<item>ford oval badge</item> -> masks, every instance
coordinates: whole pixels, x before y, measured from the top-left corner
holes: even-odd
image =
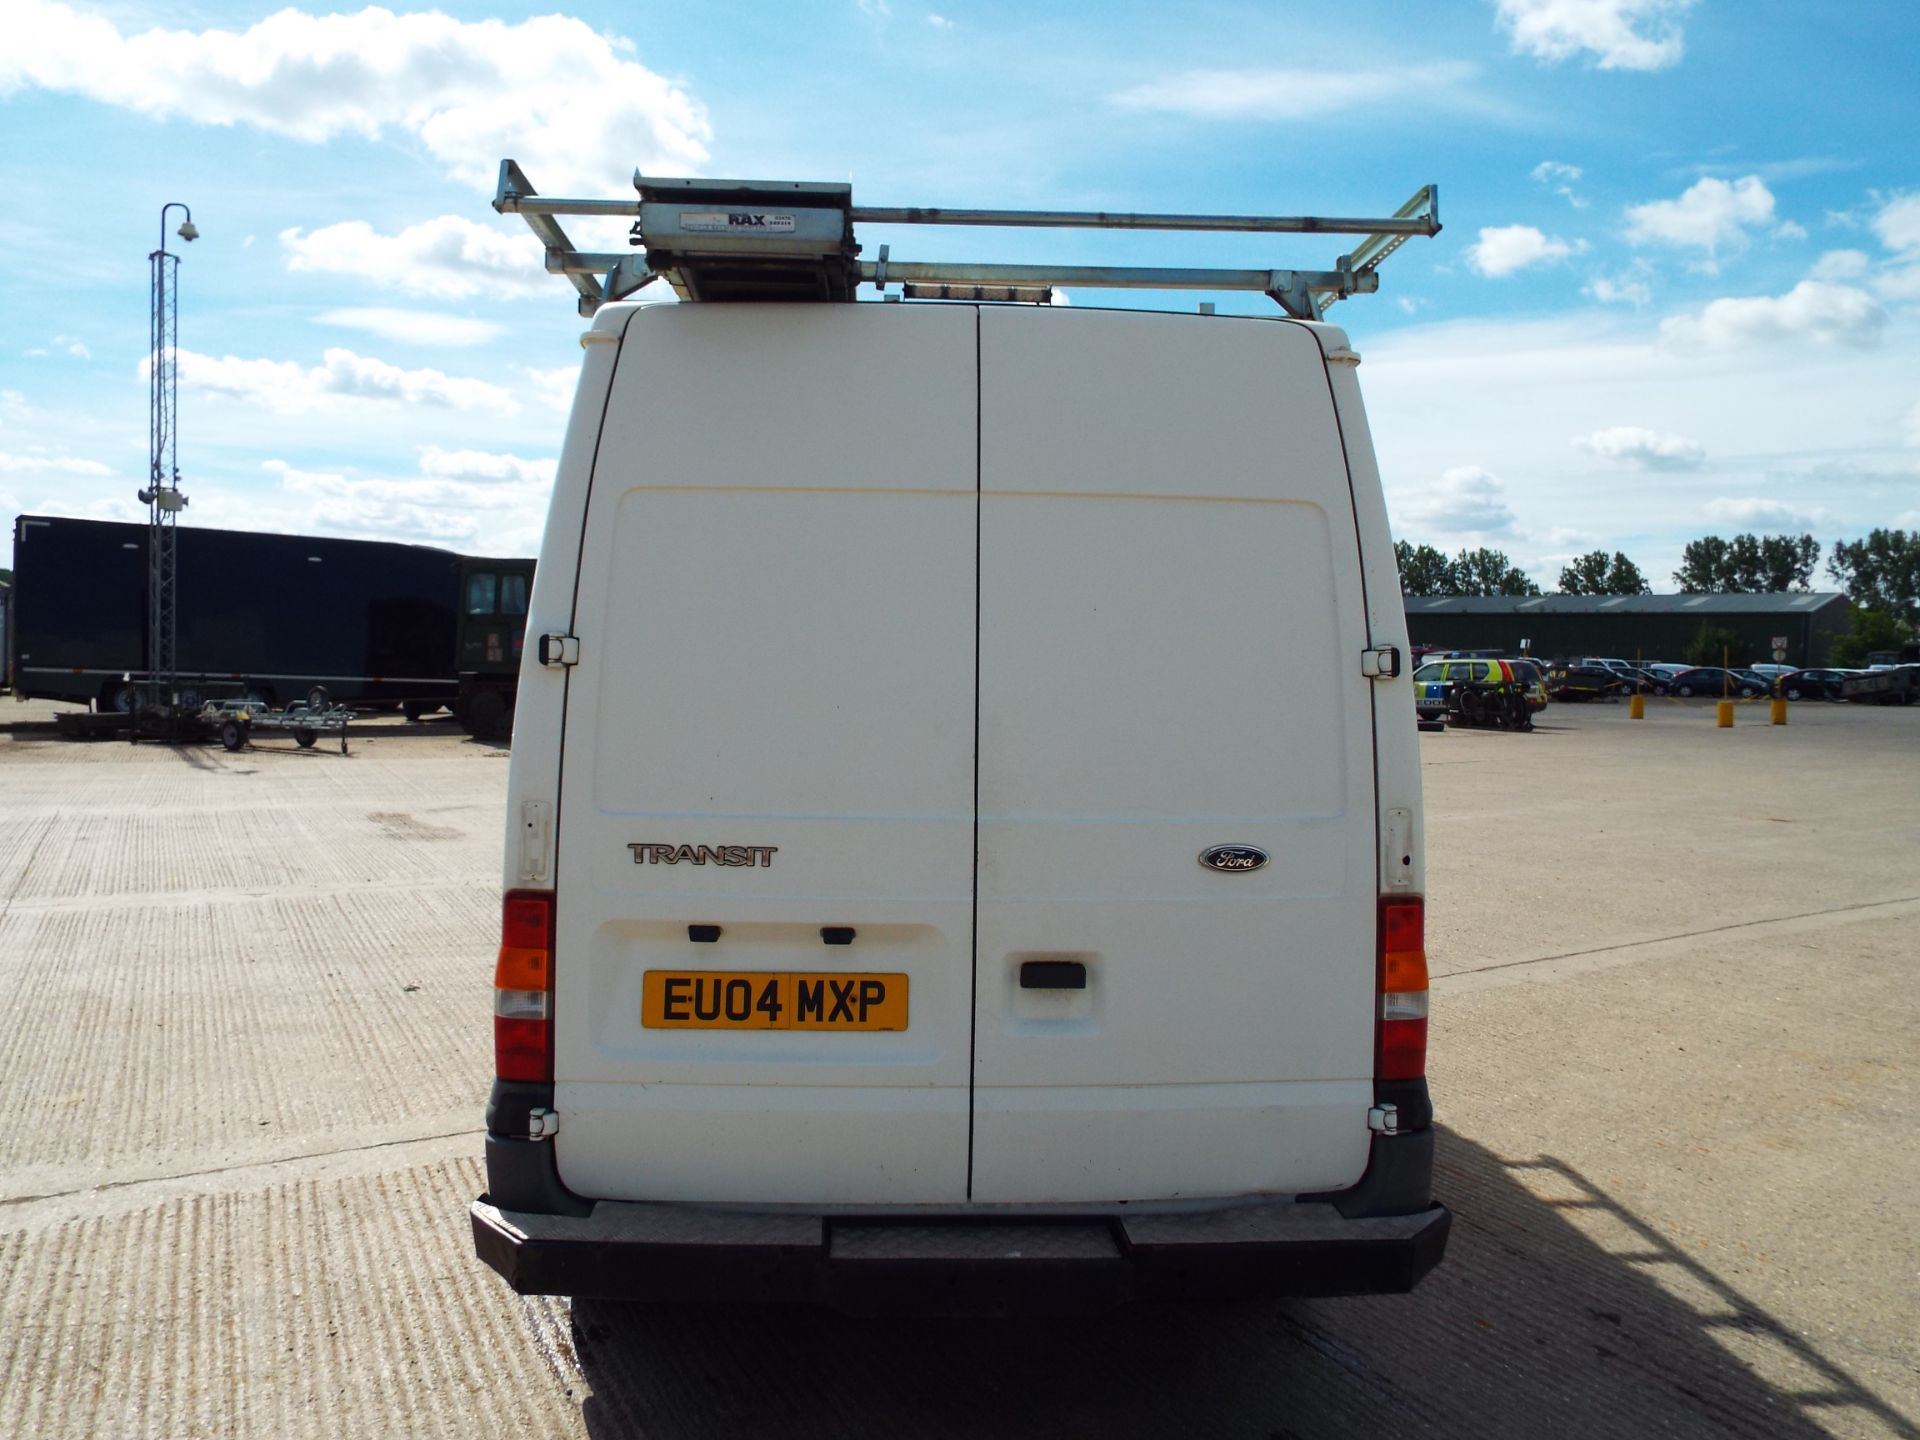
[[[1243,845],[1218,845],[1203,851],[1198,858],[1200,864],[1211,869],[1229,872],[1244,872],[1258,870],[1268,863],[1269,856],[1265,851],[1253,846]]]

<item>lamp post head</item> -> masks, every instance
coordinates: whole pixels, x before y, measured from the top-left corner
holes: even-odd
[[[182,222],[176,233],[185,241],[191,242],[197,238],[199,232],[190,218]]]

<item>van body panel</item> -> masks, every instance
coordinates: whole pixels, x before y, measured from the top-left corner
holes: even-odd
[[[794,1206],[1092,1205],[1322,1192],[1354,1184],[1368,1165],[1374,1011],[1374,930],[1388,808],[1402,811],[1401,885],[1420,888],[1418,775],[1409,683],[1363,679],[1360,652],[1407,641],[1372,451],[1341,332],[1328,326],[1197,316],[962,306],[607,306],[590,344],[535,585],[528,632],[576,635],[577,666],[523,666],[509,826],[524,801],[557,800],[550,873],[557,875],[555,1155],[565,1185],[591,1199]],[[904,1031],[808,1033],[646,1029],[640,999],[647,970],[890,972],[910,977],[910,1023]],[[633,845],[765,847],[768,865],[637,863]],[[1084,989],[1025,988],[1022,964],[1062,958],[1084,966]],[[1202,851],[1256,845],[1269,860],[1248,874],[1206,869]],[[827,926],[852,927],[852,946],[822,945]],[[688,926],[719,926],[719,940],[693,944]]]
[[[976,343],[973,311],[928,307],[878,320],[862,307],[691,306],[643,309],[631,323],[608,405],[584,521],[574,629],[581,655],[568,680],[559,826],[555,1022],[558,1173],[577,1194],[628,1201],[694,1196],[716,1203],[965,1202],[972,931]],[[641,1024],[646,971],[884,972],[908,977],[909,1029],[898,1033],[653,1030]],[[683,847],[757,847],[764,864],[661,859]],[[824,927],[852,927],[851,945],[823,945]],[[713,943],[692,943],[690,926],[718,926]]]
[[[1185,316],[991,309],[981,312],[980,763],[973,1199],[983,1202],[1095,1201],[1318,1190],[1353,1183],[1366,1167],[1371,1093],[1377,867],[1371,701],[1358,657],[1370,642],[1347,471],[1319,342],[1306,326]],[[1085,965],[1084,990],[1026,990],[1017,979],[1027,960],[1056,958]],[[1223,873],[1200,864],[1201,852],[1222,844],[1258,846],[1269,862],[1251,873]]]
[[[1383,895],[1425,894],[1424,818],[1414,688],[1405,675],[1397,681],[1371,683],[1372,741],[1380,854],[1377,888]],[[1349,478],[1372,646],[1396,648],[1403,658],[1412,653],[1382,481],[1357,376],[1358,362],[1328,364],[1327,375]],[[1327,355],[1353,355],[1346,333],[1336,326],[1309,326]]]
[[[1353,1118],[1372,1102],[1369,1080],[1273,1084],[1189,1083],[1161,1085],[1015,1086],[981,1087],[976,1093],[976,1133],[991,1134],[991,1144],[977,1145],[973,1179],[975,1200],[984,1202],[1109,1204],[1104,1198],[1186,1200],[1260,1193],[1293,1194],[1346,1186],[1363,1170],[1368,1147],[1365,1127]],[[1047,1177],[1047,1195],[1035,1200],[1037,1176]],[[1353,1132],[1360,1131],[1358,1164],[1353,1153]]]

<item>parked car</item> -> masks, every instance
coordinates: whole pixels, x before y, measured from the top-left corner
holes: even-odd
[[[1454,682],[1513,683],[1519,685],[1529,710],[1536,712],[1545,708],[1549,700],[1543,667],[1531,659],[1447,658],[1427,662],[1416,669],[1413,678],[1417,713],[1422,720],[1438,718],[1448,713],[1448,689]]]
[[[1569,668],[1577,666],[1599,667],[1611,672],[1629,685],[1633,683],[1637,674],[1635,667],[1624,659],[1609,657],[1575,656],[1568,659],[1567,664]]]
[[[1522,686],[1529,710],[1537,712],[1546,708],[1550,700],[1545,681],[1547,672],[1541,663],[1530,658],[1521,657],[1505,661],[1513,673],[1514,680]]]
[[[1610,668],[1596,664],[1576,664],[1549,669],[1547,687],[1552,699],[1574,702],[1615,698],[1629,689],[1629,682]]]
[[[1836,700],[1842,698],[1842,684],[1854,671],[1838,669],[1803,669],[1782,674],[1775,682],[1775,693],[1791,701],[1806,699],[1819,699]]]
[[[1663,693],[1684,697],[1727,697],[1752,698],[1769,693],[1770,686],[1758,677],[1742,677],[1737,673],[1721,667],[1693,667],[1669,678]]]

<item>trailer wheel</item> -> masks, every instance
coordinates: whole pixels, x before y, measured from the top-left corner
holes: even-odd
[[[417,723],[428,713],[438,707],[432,703],[421,701],[411,701],[403,703],[402,710],[407,721]]]
[[[330,707],[330,697],[326,688],[321,685],[314,685],[307,694],[306,701],[309,708],[315,711],[322,711]]]
[[[230,752],[237,752],[247,744],[248,734],[247,727],[237,720],[227,720],[222,724],[219,735],[223,747]]]
[[[303,749],[311,748],[316,742],[317,736],[313,730],[302,727],[294,730],[293,735],[297,745]]]

